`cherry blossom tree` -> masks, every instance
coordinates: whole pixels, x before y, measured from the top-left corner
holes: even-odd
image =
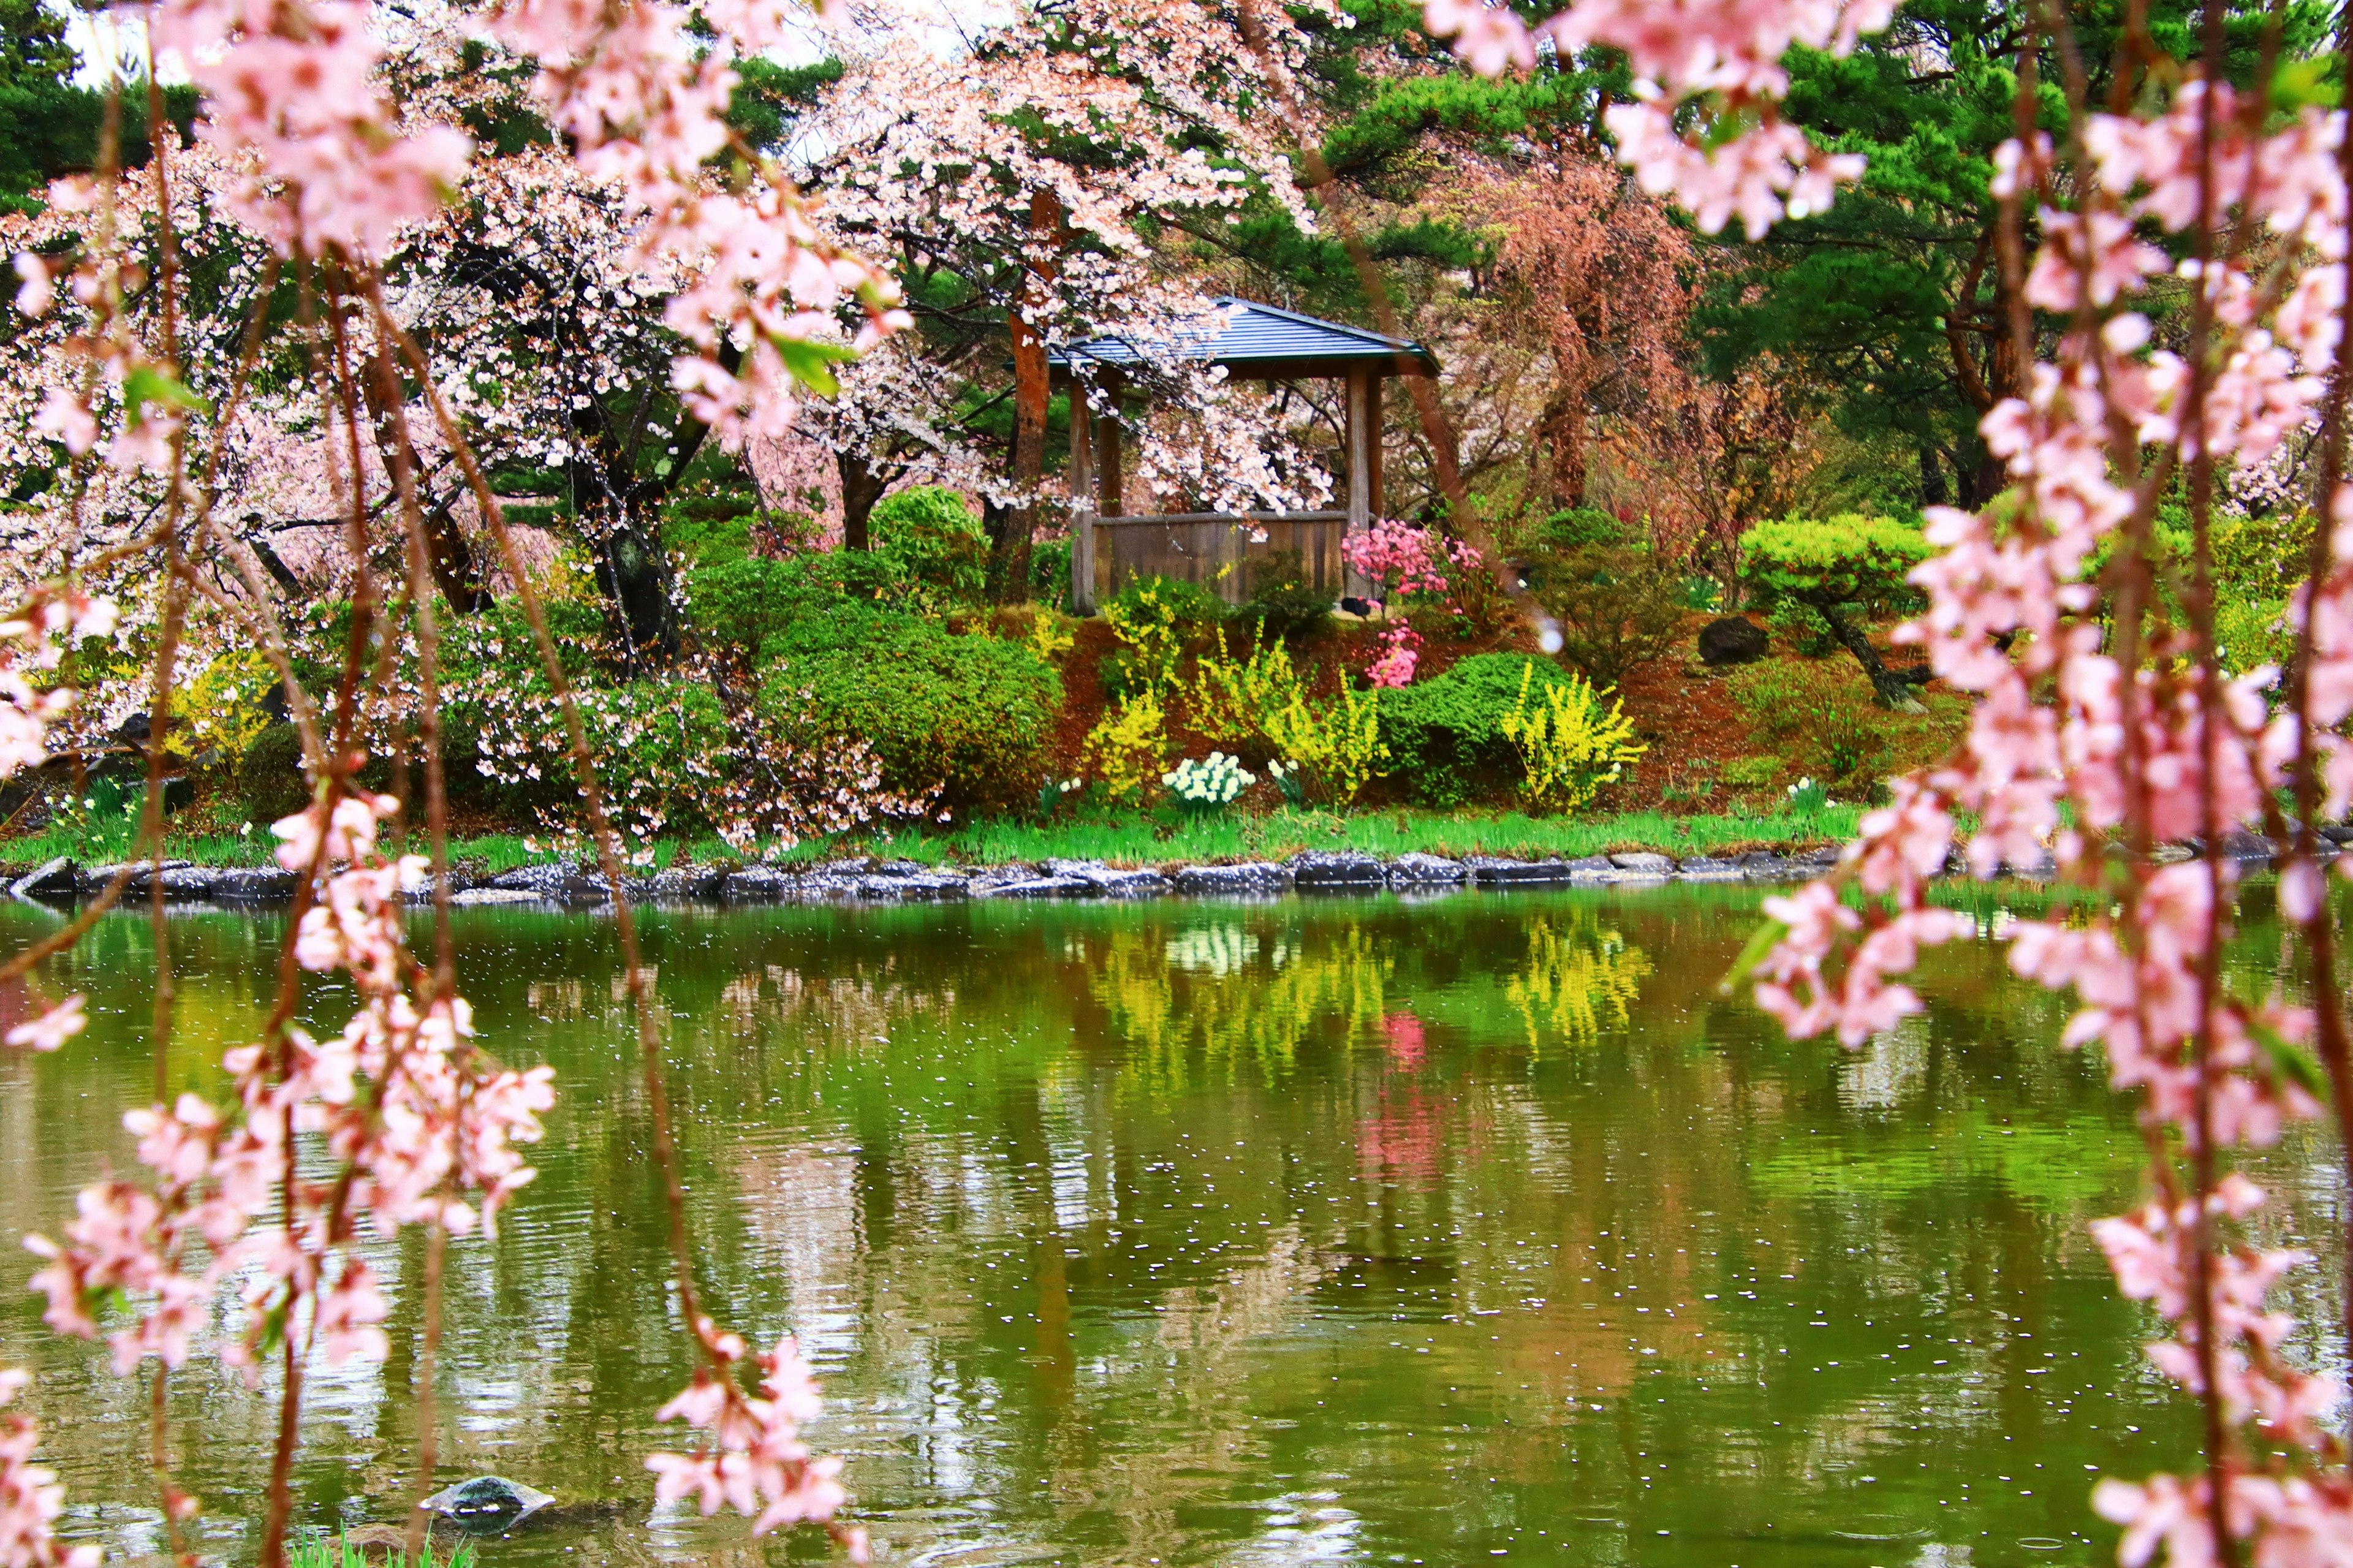
[[[70,645],[136,629],[148,661],[150,732],[169,733],[192,614],[234,627],[278,669],[306,758],[312,801],[275,826],[295,894],[274,1006],[258,1037],[224,1056],[234,1099],[172,1098],[170,950],[161,879],[151,879],[157,971],[153,1104],[129,1113],[145,1174],[97,1181],[55,1238],[33,1237],[53,1329],[108,1340],[119,1374],[151,1366],[159,1512],[183,1561],[181,1526],[201,1505],[172,1481],[165,1380],[200,1350],[253,1373],[276,1359],[281,1400],[259,1561],[281,1568],[292,1502],[291,1465],[308,1365],[385,1353],[385,1302],[355,1243],[417,1225],[427,1236],[418,1498],[434,1472],[430,1395],[445,1237],[483,1229],[530,1176],[522,1156],[554,1100],[548,1069],[510,1069],[480,1047],[456,979],[448,923],[438,616],[465,606],[471,563],[455,552],[427,484],[456,475],[525,610],[568,736],[585,814],[612,893],[671,1218],[677,1290],[700,1364],[691,1387],[668,1408],[704,1432],[695,1452],[653,1458],[659,1495],[743,1510],[759,1532],[796,1520],[832,1520],[845,1494],[797,1436],[815,1394],[789,1341],[764,1358],[756,1394],[738,1383],[744,1346],[700,1309],[655,1016],[586,730],[478,447],[501,438],[505,341],[465,335],[430,281],[437,225],[533,246],[520,223],[500,233],[499,204],[535,198],[591,237],[641,311],[660,315],[667,377],[680,402],[726,447],[789,428],[801,388],[835,359],[904,324],[889,279],[819,236],[786,178],[724,122],[736,55],[771,47],[794,14],[761,0],[684,11],[666,4],[514,0],[464,17],[375,10],[364,0],[166,0],[143,11],[154,48],[179,59],[204,94],[198,146],[176,147],[150,94],[150,165],[127,180],[108,136],[94,176],[60,184],[18,242],[16,341],[55,374],[10,380],[9,457],[47,476],[0,636],[0,774],[39,763],[78,695],[58,678]],[[267,569],[232,520],[248,466],[275,478],[342,528],[351,579],[348,641],[331,692],[301,682]],[[379,839],[409,808],[357,783],[401,644],[414,646],[426,854],[387,854]],[[0,1565],[83,1562],[54,1543],[55,1485],[30,1459],[32,1427],[15,1416],[0,1433]],[[463,111],[476,84],[526,94],[533,121],[555,132],[532,188],[512,162],[475,170],[475,135],[499,127]],[[343,1029],[321,1038],[294,1024],[303,972],[343,973],[358,1004]],[[0,964],[11,980],[80,938],[127,888],[129,867],[69,924]],[[67,997],[7,1036],[9,1048],[57,1049],[82,1026],[79,998]],[[140,842],[161,852],[164,748],[152,747]],[[409,951],[402,907],[429,882],[436,911],[430,953]],[[206,1344],[212,1297],[237,1281],[243,1331]]]
[[[1925,647],[1937,678],[1978,699],[1968,739],[1947,763],[1898,781],[1832,876],[1765,905],[1771,920],[1746,960],[1760,1004],[1798,1035],[1831,1031],[1852,1047],[1921,1007],[1902,976],[1927,946],[1976,929],[1930,899],[1929,885],[1956,853],[1981,875],[2049,857],[2093,898],[2063,920],[2021,920],[2008,941],[2015,971],[2078,999],[2067,1043],[2101,1045],[2116,1087],[2137,1090],[2152,1153],[2147,1203],[2094,1228],[2125,1293],[2155,1308],[2172,1331],[2147,1353],[2201,1407],[2202,1472],[2099,1482],[2093,1506],[2122,1528],[2121,1562],[2297,1567],[2343,1562],[2353,1550],[2353,1479],[2335,1417],[2346,1390],[2286,1351],[2295,1321],[2271,1296],[2305,1255],[2260,1247],[2253,1226],[2267,1197],[2229,1158],[2325,1110],[2353,1130],[2353,1059],[2319,823],[2353,803],[2353,501],[2345,469],[2348,137],[2342,111],[2312,101],[2274,30],[2252,90],[2226,81],[2224,7],[2207,5],[2193,61],[2170,61],[2134,12],[2119,33],[2111,98],[2092,102],[2072,61],[2052,89],[2065,110],[2057,132],[2042,130],[2040,46],[2077,47],[2063,7],[2029,11],[2018,72],[2016,135],[1998,151],[1999,247],[2021,391],[1995,401],[1979,427],[2011,489],[1986,511],[1929,509],[1931,558],[1911,574],[1930,608],[1898,635]],[[1778,117],[1784,53],[1794,44],[1838,54],[1890,19],[1884,0],[1582,0],[1531,33],[1511,11],[1432,0],[1429,20],[1487,70],[1531,61],[1535,37],[1623,49],[1637,78],[1635,101],[1609,112],[1621,158],[1712,230],[1738,214],[1752,237],[1786,213],[1820,209],[1854,163],[1820,152]],[[2310,498],[2322,517],[2289,616],[2295,647],[2286,666],[2228,675],[2217,647],[2213,523],[2235,476],[2260,470],[2308,423],[2321,448]],[[2295,932],[2304,993],[2246,994],[2224,972],[2241,873],[2224,841],[2243,829],[2263,834],[2279,866],[2279,909]],[[2160,291],[2185,298],[2186,331],[2160,345],[2150,318]],[[2158,531],[2158,507],[2179,500],[2189,516],[2186,553]],[[2052,353],[2037,360],[2034,310],[2063,323]]]
[[[1230,12],[1185,0],[1139,5],[1085,1],[1018,6],[953,55],[920,45],[934,17],[882,5],[855,6],[835,35],[845,69],[802,129],[826,230],[892,261],[917,327],[844,374],[844,395],[809,411],[815,432],[865,468],[977,489],[991,502],[992,586],[1000,596],[1023,597],[1044,492],[1050,350],[1115,331],[1146,356],[1129,378],[1212,432],[1208,443],[1168,442],[1148,429],[1139,457],[1147,484],[1208,490],[1219,504],[1285,504],[1327,481],[1271,428],[1260,405],[1181,359],[1181,346],[1216,329],[1211,301],[1177,244],[1176,222],[1235,221],[1247,199],[1272,201],[1314,225],[1267,108],[1266,68],[1242,40]],[[1098,377],[1084,393],[1099,412],[1117,412],[1117,386]],[[1273,58],[1295,64],[1305,40],[1286,22]],[[990,432],[1008,402],[1011,426],[1000,441]]]

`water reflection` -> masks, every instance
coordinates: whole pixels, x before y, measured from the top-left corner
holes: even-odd
[[[1980,942],[1938,955],[1928,1014],[1852,1053],[1789,1042],[1714,988],[1755,918],[1743,889],[1207,906],[756,911],[647,920],[708,1294],[720,1315],[758,1337],[799,1331],[827,1373],[834,1406],[815,1438],[850,1458],[849,1477],[888,1560],[943,1563],[1460,1563],[1497,1554],[1571,1563],[1778,1565],[2092,1562],[2085,1500],[2095,1470],[2146,1471],[2186,1451],[2188,1421],[2140,1364],[2137,1315],[2116,1298],[2082,1222],[2131,1199],[2138,1144],[2094,1063],[2053,1049],[2059,1013]],[[558,1494],[568,1512],[492,1548],[490,1563],[783,1561],[817,1544],[744,1542],[738,1526],[647,1512],[643,1454],[669,1440],[649,1415],[688,1373],[664,1272],[660,1205],[609,929],[592,918],[484,910],[459,921],[462,978],[503,1058],[555,1064],[565,1096],[501,1245],[452,1247],[442,1371],[444,1480],[492,1469]],[[144,927],[118,921],[54,977],[92,995],[91,1034],[55,1058],[0,1060],[0,1230],[54,1225],[79,1184],[130,1151],[109,1110],[146,1092]],[[380,1368],[317,1369],[304,1429],[303,1514],[313,1522],[392,1518],[409,1479],[418,1251],[382,1248],[395,1355]],[[141,1486],[144,1401],[89,1351],[40,1336],[35,1301],[0,1300],[0,1357],[31,1363],[83,1531],[136,1555],[157,1544]],[[244,1562],[272,1406],[206,1363],[174,1382],[188,1482],[208,1500],[207,1550]],[[258,1020],[277,929],[271,921],[189,914],[174,926],[186,1019],[174,1078],[217,1087],[210,1059]],[[2313,1237],[2329,1236],[2340,1198],[2329,1164],[2291,1143],[2265,1174]],[[2236,956],[2253,984],[2277,961],[2261,931]],[[321,986],[307,1011],[337,1023],[350,998]]]

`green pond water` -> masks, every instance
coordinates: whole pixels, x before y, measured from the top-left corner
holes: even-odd
[[[828,1385],[813,1444],[839,1455],[882,1562],[940,1564],[1620,1563],[1752,1568],[2107,1562],[2114,1539],[2087,1509],[2093,1481],[2188,1462],[2190,1414],[2143,1365],[2141,1312],[2118,1299],[2084,1223],[2133,1201],[2141,1156],[2131,1117],[2089,1058],[2057,1049],[2058,1003],[2007,975],[1990,940],[1947,949],[1926,972],[1931,1011],[1858,1052],[1790,1041],[1715,984],[1756,921],[1756,889],[1677,888],[1434,899],[659,912],[646,915],[706,1293],[717,1316],[758,1341],[799,1331]],[[461,977],[491,1047],[512,1063],[552,1062],[563,1098],[500,1240],[451,1246],[440,1390],[442,1482],[494,1471],[557,1494],[567,1511],[484,1547],[483,1566],[824,1559],[818,1536],[751,1542],[740,1522],[653,1510],[645,1454],[681,1440],[650,1418],[691,1369],[666,1278],[661,1208],[610,923],[592,916],[484,910],[458,917]],[[90,994],[94,1026],[56,1057],[0,1058],[0,1247],[67,1217],[76,1188],[131,1155],[119,1111],[148,1096],[149,930],[108,921],[45,984]],[[157,1552],[142,1386],[110,1376],[101,1349],[46,1336],[20,1257],[0,1298],[0,1361],[32,1366],[48,1458],[73,1489],[69,1531],[132,1558]],[[389,1363],[313,1371],[304,1411],[297,1521],[311,1527],[399,1519],[412,1469],[419,1241],[379,1254],[394,1313]],[[276,1405],[201,1356],[173,1384],[182,1482],[204,1497],[206,1555],[249,1564]],[[173,1078],[217,1089],[216,1057],[262,1016],[281,925],[270,917],[189,912],[171,924],[182,999]],[[2256,1163],[2283,1201],[2282,1235],[2328,1236],[2341,1196],[2330,1149],[2306,1134]],[[0,913],[0,943],[13,947],[57,917]],[[340,1026],[349,994],[316,985],[306,1016]],[[2258,928],[2236,958],[2257,980],[2276,956]]]

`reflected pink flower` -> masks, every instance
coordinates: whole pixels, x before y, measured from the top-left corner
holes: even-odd
[[[1390,1059],[1397,1067],[1409,1070],[1419,1067],[1424,1059],[1426,1046],[1424,1027],[1420,1020],[1410,1012],[1402,1011],[1388,1015],[1383,1023]]]

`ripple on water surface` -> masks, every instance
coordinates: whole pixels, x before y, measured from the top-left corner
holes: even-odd
[[[655,912],[645,917],[705,1294],[717,1316],[762,1341],[796,1330],[827,1378],[829,1412],[810,1435],[846,1471],[886,1560],[950,1568],[1038,1563],[1284,1564],[1520,1560],[1758,1568],[2094,1563],[2111,1550],[2086,1507],[2096,1476],[2177,1466],[2190,1447],[2187,1413],[2156,1386],[2083,1223],[2130,1200],[2139,1155],[2129,1120],[2090,1061],[2053,1047],[2061,1014],[1979,942],[1936,955],[1926,1013],[1853,1053],[1782,1038],[1714,989],[1755,921],[1754,896],[1736,888],[1216,905]],[[459,917],[461,976],[494,1052],[556,1067],[563,1099],[499,1242],[452,1245],[440,1367],[442,1480],[495,1471],[555,1493],[546,1521],[485,1547],[485,1566],[823,1556],[814,1539],[748,1542],[740,1525],[649,1508],[644,1455],[680,1439],[650,1416],[689,1373],[665,1268],[664,1210],[608,926],[594,917],[483,910]],[[53,978],[92,997],[91,1032],[52,1058],[0,1061],[0,1242],[60,1221],[78,1185],[130,1156],[118,1110],[148,1092],[144,926],[111,921]],[[374,1248],[394,1310],[390,1363],[316,1370],[305,1407],[299,1517],[314,1525],[396,1519],[412,1476],[419,1245]],[[142,1481],[144,1403],[85,1347],[43,1337],[34,1300],[0,1307],[0,1358],[35,1364],[51,1456],[74,1489],[70,1527],[137,1556],[160,1547]],[[275,1409],[206,1361],[174,1380],[185,1483],[207,1500],[206,1549],[248,1562]],[[207,1058],[256,1026],[278,928],[271,917],[188,914],[174,923],[185,1020],[174,1077],[216,1089]],[[2263,1174],[2301,1214],[2338,1201],[2329,1166],[2291,1142]],[[349,996],[321,988],[305,1011],[334,1027]]]

